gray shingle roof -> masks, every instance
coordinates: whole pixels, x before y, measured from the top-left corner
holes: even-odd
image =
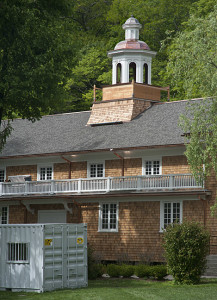
[[[8,139],[7,143],[0,157],[6,156],[25,155],[64,152],[107,149],[114,148],[124,148],[148,146],[170,145],[183,144],[183,140],[182,131],[178,124],[180,114],[185,112],[185,107],[188,102],[184,101],[179,101],[175,102],[154,105],[149,109],[142,113],[136,118],[130,122],[116,125],[108,125],[92,127],[86,125],[89,118],[90,112],[86,112],[63,114],[42,117],[42,119],[33,123],[27,120],[17,119],[13,121],[12,125],[14,129],[11,135]]]

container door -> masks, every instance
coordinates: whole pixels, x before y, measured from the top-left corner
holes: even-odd
[[[74,225],[76,224],[46,224],[45,227],[44,250],[44,290],[51,290],[63,288],[72,288],[79,287],[87,285],[87,253],[86,232],[84,232],[84,225],[82,224]]]

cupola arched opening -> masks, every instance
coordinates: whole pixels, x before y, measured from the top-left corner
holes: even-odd
[[[148,84],[148,65],[145,63],[143,67],[143,80],[145,84]]]
[[[121,63],[118,63],[116,69],[116,73],[117,83],[121,83],[121,76],[122,68]]]
[[[133,79],[136,83],[136,63],[132,62],[129,64],[129,81],[130,83]]]

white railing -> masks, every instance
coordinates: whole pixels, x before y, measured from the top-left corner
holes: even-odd
[[[95,193],[100,192],[136,190],[138,191],[145,190],[162,190],[183,189],[202,188],[204,184],[198,184],[195,179],[191,174],[173,174],[171,175],[164,175],[142,176],[117,177],[97,178],[90,178],[72,179],[60,180],[38,181],[27,181],[24,183],[14,183],[8,182],[4,183],[0,183],[0,196],[9,195],[20,195],[64,193]]]

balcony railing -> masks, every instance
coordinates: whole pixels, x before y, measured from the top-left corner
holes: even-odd
[[[118,177],[96,178],[88,178],[74,179],[60,180],[38,181],[27,181],[24,183],[11,183],[13,182],[0,183],[0,196],[13,195],[11,196],[21,195],[44,194],[51,194],[66,193],[70,194],[93,193],[117,191],[153,191],[162,190],[185,189],[203,188],[203,184],[198,184],[195,179],[191,174],[173,174],[171,175],[164,175],[142,176]]]

